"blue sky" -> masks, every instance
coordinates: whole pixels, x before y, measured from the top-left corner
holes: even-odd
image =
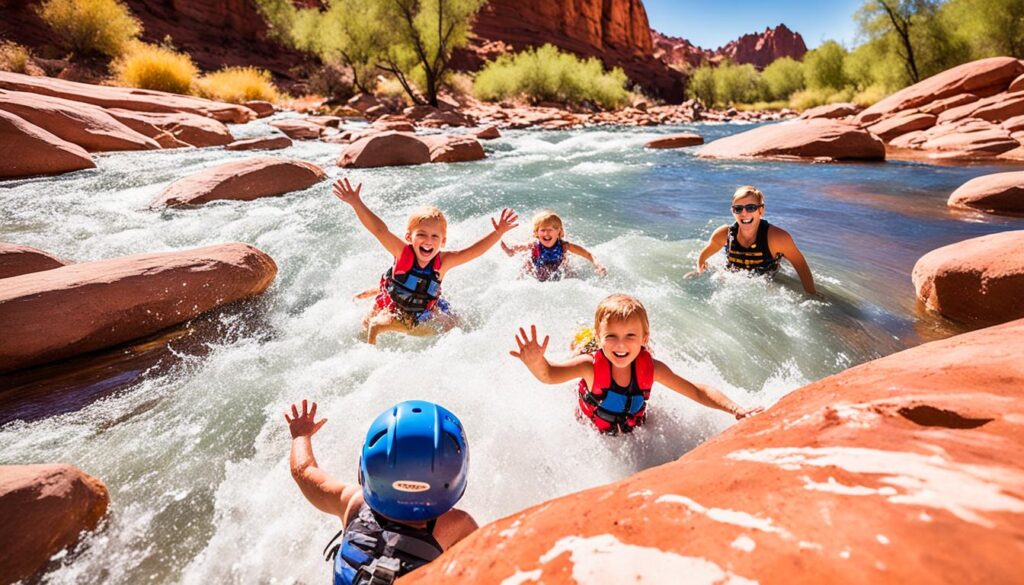
[[[747,33],[759,32],[782,23],[802,35],[809,48],[814,48],[826,39],[835,39],[849,46],[856,40],[856,28],[852,16],[864,0],[643,0],[652,28],[667,35],[685,38],[702,47],[714,49]]]

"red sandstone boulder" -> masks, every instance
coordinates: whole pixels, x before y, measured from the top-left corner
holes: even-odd
[[[315,140],[320,137],[324,129],[324,127],[303,119],[289,119],[272,122],[269,124],[278,129],[290,138],[298,140]]]
[[[1024,320],[916,347],[848,370],[792,392],[762,414],[743,421],[673,462],[640,472],[621,481],[555,499],[485,525],[425,567],[403,578],[402,585],[423,585],[443,582],[529,585],[722,583],[775,585],[895,583],[1011,583],[1019,581],[1021,544],[1024,540],[1024,407],[1019,390],[1024,386]]]
[[[430,148],[430,163],[449,163],[481,160],[485,158],[485,153],[481,144],[475,137],[468,135],[426,135],[417,137]]]
[[[473,132],[473,134],[478,139],[483,140],[496,139],[501,137],[501,134],[497,127],[493,125],[489,125]]]
[[[363,168],[389,166],[398,166],[424,164],[431,162],[430,147],[414,135],[390,131],[370,135],[356,140],[344,150],[337,164],[342,167],[354,167]]]
[[[324,179],[327,175],[319,166],[308,162],[277,157],[263,156],[224,163],[176,181],[167,187],[151,205],[154,207],[196,205],[216,200],[234,200],[247,201],[263,197],[276,196],[308,188]]]
[[[247,150],[274,150],[287,148],[293,145],[292,140],[286,136],[269,136],[242,140],[237,140],[225,146],[226,150],[238,151]]]
[[[698,156],[709,158],[796,158],[842,160],[885,160],[884,144],[866,131],[852,125],[831,120],[813,119],[804,121],[780,123],[757,128],[717,140],[697,151]]]
[[[991,174],[975,178],[965,183],[952,193],[948,201],[948,207],[974,210],[995,214],[1024,215],[1024,171]]]
[[[991,157],[1019,147],[1019,143],[1013,139],[1007,130],[985,121],[971,118],[948,124],[941,124],[924,131],[923,140],[918,144],[918,148],[929,151],[935,151],[936,156],[951,158],[968,158]]]
[[[251,110],[255,113],[257,118],[263,118],[268,117],[274,114],[276,109],[274,105],[270,102],[259,100],[252,100],[244,103],[243,105]]]
[[[163,133],[170,134],[178,144],[183,143],[189,146],[200,147],[223,146],[231,143],[234,139],[226,125],[214,119],[190,113],[164,113],[142,112],[114,108],[106,110],[111,116],[140,133],[160,140]]]
[[[828,104],[808,109],[801,114],[800,119],[809,119],[820,118],[829,119],[844,118],[850,116],[855,115],[863,109],[862,107],[851,103],[837,103],[833,104]]]
[[[1008,231],[962,241],[929,252],[915,263],[912,276],[918,299],[925,303],[926,307],[952,320],[973,325],[991,325],[1024,317],[1024,253],[1024,231]]]
[[[83,103],[30,93],[0,90],[0,109],[13,114],[67,141],[80,146],[89,152],[141,150],[159,149],[160,145],[152,139],[135,131],[113,118],[101,108]]]
[[[35,248],[0,242],[0,279],[58,268],[68,263],[43,251]]]
[[[379,118],[369,125],[369,130],[376,132],[390,131],[411,133],[415,132],[415,127],[413,123],[406,119],[386,115]]]
[[[950,109],[968,104],[979,100],[979,97],[973,94],[967,93],[955,95],[951,97],[933,101],[921,107],[919,111],[929,114],[938,115]]]
[[[931,102],[963,93],[970,93],[981,96],[990,96],[1006,90],[1010,83],[1024,71],[1024,64],[1012,57],[994,57],[979,60],[954,67],[901,90],[866,109],[857,116],[858,123],[869,124],[899,111],[919,107]]]
[[[0,158],[3,162],[0,166],[0,178],[16,178],[40,175],[51,175],[89,168],[94,168],[95,164],[89,154],[81,147],[66,141],[8,112],[0,111]]]
[[[648,142],[644,147],[655,149],[671,149],[680,148],[704,144],[704,139],[700,135],[693,133],[679,133],[662,137]]]
[[[37,77],[0,71],[0,89],[28,92],[92,104],[105,108],[119,108],[129,110],[147,112],[175,112],[190,113],[213,118],[222,122],[243,123],[254,117],[254,112],[246,107],[176,94],[142,89],[92,85],[46,77]]]
[[[352,108],[360,112],[365,113],[368,109],[379,106],[381,105],[381,101],[374,96],[369,94],[360,93],[347,100],[347,106]]]
[[[918,112],[907,112],[883,120],[867,128],[868,131],[886,141],[910,132],[927,129],[935,125],[936,119],[935,115]]]
[[[40,465],[0,465],[0,513],[4,526],[0,533],[0,583],[12,583],[30,577],[45,567],[55,553],[75,543],[82,531],[92,531],[106,514],[109,500],[108,490],[102,482],[73,466],[64,464]]]
[[[320,115],[316,116],[311,116],[306,118],[305,120],[311,123],[327,128],[338,128],[343,120],[341,117],[332,115]]]
[[[476,120],[470,116],[454,111],[449,111],[435,110],[419,120],[419,125],[428,128],[461,127],[470,127],[476,125]]]
[[[0,280],[0,322],[4,323],[5,334],[0,337],[0,372],[16,370],[120,344],[186,321],[214,308],[261,293],[274,279],[278,268],[268,255],[246,244],[231,243],[190,250],[137,255],[77,264]]]

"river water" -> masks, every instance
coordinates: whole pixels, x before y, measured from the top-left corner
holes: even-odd
[[[449,216],[449,249],[468,245],[491,229],[489,219],[507,205],[520,213],[524,224],[505,238],[510,243],[529,239],[529,217],[541,207],[555,208],[566,221],[567,239],[589,248],[610,269],[606,279],[577,263],[578,278],[546,283],[519,277],[521,262],[494,250],[446,277],[445,292],[465,326],[436,338],[383,337],[376,348],[358,341],[359,323],[370,301],[352,301],[353,294],[373,286],[389,263],[387,254],[359,224],[350,208],[331,197],[328,182],[282,197],[161,211],[148,210],[148,203],[171,181],[223,161],[252,155],[212,149],[98,155],[98,169],[59,177],[0,183],[0,240],[34,246],[76,262],[241,240],[270,253],[280,267],[277,279],[264,296],[213,313],[143,344],[0,380],[0,463],[70,462],[105,481],[111,492],[111,513],[100,530],[50,565],[44,583],[325,582],[330,572],[319,552],[339,526],[305,502],[288,473],[289,435],[281,412],[292,402],[310,397],[330,422],[313,438],[320,465],[340,478],[355,481],[361,438],[373,416],[396,401],[413,398],[437,401],[459,414],[468,430],[472,456],[469,489],[462,503],[482,524],[547,499],[614,480],[678,457],[731,424],[730,418],[656,387],[649,424],[631,437],[600,437],[574,419],[574,385],[542,386],[510,355],[515,328],[533,323],[552,338],[549,357],[564,358],[575,328],[592,321],[595,304],[612,291],[637,295],[650,310],[654,354],[692,381],[715,385],[741,403],[769,405],[795,388],[874,358],[959,331],[956,327],[919,311],[909,275],[916,259],[934,248],[967,238],[1024,226],[1024,220],[950,212],[944,204],[950,192],[968,179],[1006,168],[925,165],[920,163],[836,164],[707,161],[693,157],[693,149],[648,152],[642,146],[657,133],[695,129],[709,140],[743,130],[745,125],[697,125],[685,128],[510,132],[486,145],[488,158],[481,162],[343,172],[363,185],[364,200],[400,234],[411,207],[435,203]],[[810,262],[822,298],[807,298],[790,268],[772,282],[724,273],[684,281],[712,230],[729,220],[730,193],[742,184],[755,184],[767,194],[766,218],[790,231]],[[341,146],[299,141],[281,154],[320,163],[335,178],[344,173],[334,165]],[[231,129],[238,138],[268,133],[264,120]]]

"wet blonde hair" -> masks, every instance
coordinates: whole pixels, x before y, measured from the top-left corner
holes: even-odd
[[[558,214],[551,210],[542,210],[533,216],[532,220],[533,232],[535,236],[539,229],[546,225],[551,225],[558,228],[564,238],[564,228],[562,220]]]
[[[735,192],[732,199],[734,205],[737,201],[747,197],[753,197],[759,205],[764,205],[764,193],[755,187],[750,185],[746,185],[738,188]]]
[[[615,321],[625,321],[635,316],[640,318],[643,335],[647,338],[650,329],[648,315],[646,309],[640,301],[634,297],[624,294],[612,294],[601,301],[598,305],[595,313],[594,330],[599,338],[606,324]]]
[[[407,233],[411,233],[421,222],[431,220],[439,221],[441,225],[442,236],[446,237],[447,227],[447,221],[442,211],[435,207],[425,206],[416,209],[411,212],[407,221]]]

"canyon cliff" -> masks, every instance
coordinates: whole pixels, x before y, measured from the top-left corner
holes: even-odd
[[[685,39],[667,36],[652,30],[652,38],[655,56],[673,68],[681,69],[686,66],[697,67],[705,63],[718,64],[726,59],[737,64],[752,64],[760,70],[778,58],[785,57],[801,60],[808,50],[801,35],[791,30],[783,23],[774,28],[767,28],[761,33],[747,34],[715,50],[705,49],[695,45]]]

